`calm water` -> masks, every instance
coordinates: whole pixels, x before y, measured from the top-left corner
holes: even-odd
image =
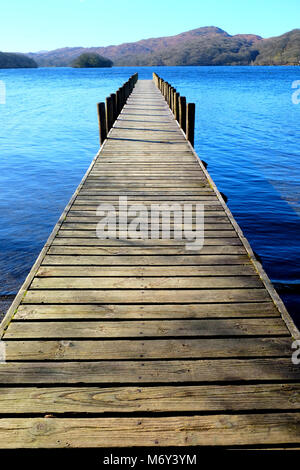
[[[292,82],[300,79],[300,67],[141,67],[137,68],[90,69],[48,69],[0,70],[0,80],[5,81],[7,93],[6,104],[0,104],[1,125],[0,130],[1,157],[0,162],[0,212],[1,216],[0,237],[0,295],[16,293],[53,227],[98,148],[96,104],[118,88],[133,73],[138,70],[140,78],[150,79],[154,70],[196,104],[197,113],[195,147],[200,157],[208,163],[208,170],[221,191],[228,195],[228,204],[254,249],[261,257],[266,270],[298,324],[300,317],[300,264],[299,257],[300,235],[300,105],[291,104]]]

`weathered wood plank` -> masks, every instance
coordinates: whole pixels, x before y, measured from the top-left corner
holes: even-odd
[[[65,220],[66,223],[88,223],[99,222],[103,220],[103,215],[99,216],[88,214],[84,216],[68,215]],[[229,221],[228,217],[226,215],[220,216],[210,216],[204,215],[204,222],[206,225],[211,224],[216,224],[217,229],[219,224],[224,224],[228,225]],[[129,225],[132,221],[134,224],[137,216],[138,218],[138,223],[143,223],[147,225],[149,220],[151,223],[150,214],[146,216],[140,216],[138,212],[135,216],[129,215],[128,220]],[[182,225],[182,231],[187,227],[191,227],[191,224],[183,223],[183,218],[181,217],[182,222],[176,223],[174,224],[174,216],[170,217],[170,226],[176,225],[177,226]],[[190,213],[191,222],[195,222],[196,222],[196,216]],[[168,217],[169,214],[163,213],[161,214]],[[197,227],[193,223],[193,227]],[[106,211],[104,215],[107,215]],[[161,226],[161,222],[159,225]]]
[[[169,239],[171,240],[159,239],[134,239],[130,238],[126,239],[103,239],[95,237],[72,237],[72,232],[70,235],[69,231],[60,230],[57,236],[53,241],[52,246],[88,246],[119,247],[133,247],[137,246],[141,248],[144,247],[179,247],[186,244],[186,239],[179,240]],[[225,238],[220,237],[210,238],[205,237],[204,242],[204,246],[235,246],[242,247],[241,240],[237,237]]]
[[[131,255],[162,255],[166,256],[171,255],[185,255],[188,251],[198,253],[202,255],[238,255],[242,255],[246,252],[243,246],[232,246],[228,245],[222,246],[205,246],[199,250],[200,249],[191,250],[187,250],[185,246],[180,247],[162,246],[149,247],[145,246],[92,246],[60,246],[52,245],[48,251],[49,255],[108,255],[116,256]]]
[[[267,302],[239,303],[230,303],[194,304],[190,303],[182,305],[173,303],[161,305],[151,304],[138,305],[114,304],[87,304],[83,305],[65,304],[40,305],[36,304],[31,305],[21,304],[18,308],[14,316],[14,320],[40,320],[93,319],[151,319],[155,318],[164,319],[185,318],[189,319],[194,318],[222,318],[230,317],[234,318],[249,317],[257,318],[266,317],[280,317],[279,312],[272,301]]]
[[[136,383],[136,384],[163,383],[170,385],[170,383],[197,382],[211,383],[224,382],[230,383],[253,381],[262,382],[267,381],[300,381],[300,368],[292,363],[290,358],[217,359],[213,360],[180,360],[130,361],[56,362],[9,362],[0,365],[0,384],[65,384]]]
[[[89,238],[94,240],[98,240],[105,243],[106,240],[112,241],[116,240],[115,238],[105,239],[100,239],[97,237],[96,230],[90,230],[78,229],[74,230],[63,227],[58,231],[56,239],[59,237],[68,237],[85,238],[83,239]],[[218,244],[218,240],[222,238],[226,238],[231,239],[237,236],[235,230],[209,230],[205,229],[204,232],[204,245],[211,245]],[[156,246],[160,245],[162,238],[154,239],[153,240]],[[121,231],[117,240],[122,239],[128,234],[125,234]],[[209,243],[207,239],[215,239],[216,243]],[[177,245],[177,240],[171,237],[170,240]],[[135,240],[127,237],[128,242]],[[145,241],[151,243],[151,239],[146,239]],[[143,241],[141,238],[141,246],[143,246]],[[187,240],[183,239],[183,243],[185,244]],[[172,229],[171,234],[172,236]]]
[[[200,277],[114,277],[109,277],[36,277],[31,284],[31,289],[124,289],[167,289],[202,288],[263,288],[263,284],[257,276],[252,276]]]
[[[46,340],[6,341],[6,361],[33,361],[82,360],[92,361],[97,360],[115,360],[184,359],[197,359],[222,358],[241,357],[249,358],[258,356],[263,357],[290,357],[291,347],[289,338],[244,338],[208,339],[171,339],[163,340],[159,339],[153,340],[114,340],[104,341],[67,339],[59,340]]]
[[[65,413],[71,409],[75,413],[111,413],[146,412],[233,411],[254,411],[297,410],[300,406],[300,384],[269,384],[265,383],[254,385],[233,385],[219,386],[215,385],[205,386],[184,386],[128,387],[40,387],[1,388],[0,409],[1,414],[48,413]]]
[[[221,446],[283,444],[299,444],[299,433],[300,413],[272,413],[264,415],[259,414],[249,415],[183,416],[178,417],[134,418],[53,418],[3,418],[0,422],[0,444],[2,448],[79,448],[152,446]]]
[[[163,320],[157,321],[153,320],[141,321],[125,321],[120,322],[116,321],[72,322],[69,321],[65,322],[13,322],[4,335],[5,340],[12,339],[57,338],[119,338],[123,337],[127,338],[131,337],[135,338],[148,337],[183,337],[188,336],[207,337],[228,336],[226,337],[239,336],[260,335],[265,336],[288,335],[288,331],[283,321],[279,318],[274,318],[270,319],[245,319],[177,320]],[[284,344],[288,349],[288,354],[291,354],[290,339],[286,340],[278,340],[278,346]],[[256,352],[264,353],[264,343],[267,349],[270,342],[264,340],[259,343],[260,349],[258,348]],[[272,342],[276,343],[277,339]]]
[[[159,277],[170,276],[171,279],[177,276],[249,276],[253,277],[255,275],[255,271],[251,265],[247,265],[243,266],[239,265],[217,266],[178,266],[174,274],[174,267],[164,266],[122,266],[118,267],[104,266],[99,267],[95,266],[90,266],[88,270],[84,267],[80,266],[43,266],[37,271],[36,278],[57,276],[68,277],[89,277],[98,276],[107,278],[112,277],[140,276],[145,277],[157,276]]]
[[[203,302],[201,303],[228,302],[250,302],[265,301],[270,299],[268,292],[264,289],[258,289],[254,288],[250,289],[231,289],[212,289],[194,290],[186,289],[180,290],[174,289],[140,290],[116,289],[110,290],[106,289],[100,290],[77,290],[73,289],[61,290],[28,290],[23,299],[23,303],[41,303],[45,304],[50,303],[125,303],[184,303]]]
[[[64,229],[79,230],[91,230],[96,231],[97,223],[95,222],[90,223],[86,222],[65,222],[60,226]],[[204,221],[204,230],[210,230],[214,231],[221,230],[223,231],[228,230],[232,231],[233,228],[231,224],[226,222],[218,223],[211,223]],[[171,221],[170,226],[170,230],[172,233],[172,228],[177,228],[182,230],[180,231],[194,230],[193,235],[197,228],[196,224],[184,224],[184,228],[182,224],[173,224]],[[159,224],[160,232],[162,228],[162,224]],[[149,222],[148,226],[150,232],[151,225]],[[119,227],[118,222],[115,227],[117,228]],[[139,227],[137,227],[137,231],[139,231]]]
[[[249,259],[246,255],[200,255],[172,255],[168,256],[160,255],[150,255],[112,256],[98,255],[89,256],[79,255],[75,256],[69,255],[46,255],[42,264],[43,265],[74,265],[97,266],[105,265],[109,266],[124,265],[148,266],[163,265],[175,265],[173,266],[182,265],[245,265],[250,264]]]

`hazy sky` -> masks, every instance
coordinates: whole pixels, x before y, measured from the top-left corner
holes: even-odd
[[[135,41],[147,38],[172,35],[203,26],[218,26],[231,34],[252,33],[267,37],[278,35],[300,26],[299,15],[299,0],[153,0],[149,1],[141,0],[0,0],[0,50],[25,52],[52,49],[68,46],[103,46]]]

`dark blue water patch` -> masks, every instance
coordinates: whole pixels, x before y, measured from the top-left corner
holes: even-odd
[[[124,68],[106,69],[75,69],[65,68],[0,70],[0,80],[4,80],[7,90],[7,104],[0,106],[0,149],[0,212],[1,216],[0,237],[0,295],[17,291],[56,222],[98,149],[98,130],[96,104],[118,88],[133,72],[138,71],[140,79],[151,79],[153,70],[171,83],[188,101],[196,103],[196,121],[195,148],[200,157],[208,163],[208,169],[219,189],[228,196],[228,205],[254,249],[260,256],[267,273],[276,284],[281,296],[295,319],[300,317],[300,301],[297,289],[289,287],[299,285],[300,275],[299,255],[300,237],[300,135],[299,130],[300,106],[292,103],[292,81],[300,79],[300,67],[154,67]]]

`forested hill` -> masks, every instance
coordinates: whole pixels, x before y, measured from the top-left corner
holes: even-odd
[[[7,69],[8,68],[35,68],[37,67],[37,63],[31,58],[23,54],[7,53],[0,52],[0,69],[3,68]]]
[[[85,48],[81,47],[66,48],[27,54],[41,66],[68,66],[79,56],[83,53],[97,53],[112,60],[115,66],[122,65],[130,65],[134,66],[143,65],[243,65],[292,65],[300,63],[300,29],[296,29],[281,36],[265,39],[257,35],[247,34],[231,35],[218,27],[203,27],[173,36],[147,39],[132,43],[126,43],[115,46]]]

